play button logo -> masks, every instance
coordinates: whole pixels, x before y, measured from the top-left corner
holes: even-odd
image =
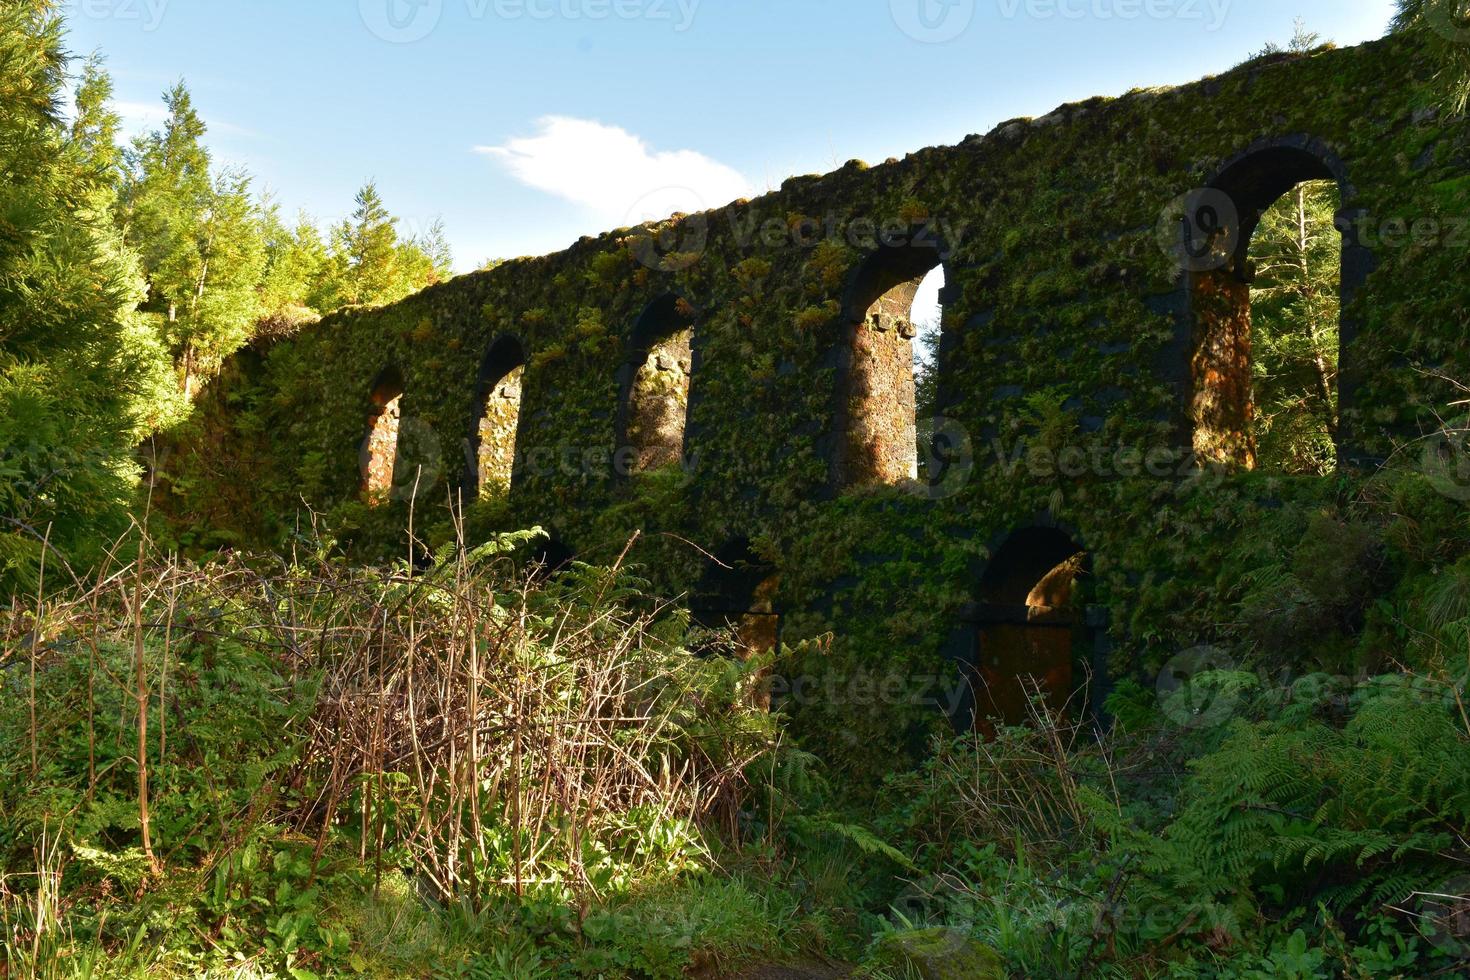
[[[891,11],[896,24],[907,36],[924,43],[942,43],[953,40],[965,32],[973,20],[976,9],[975,0],[890,0]]]
[[[363,22],[370,32],[383,41],[398,44],[412,43],[424,39],[437,27],[443,13],[443,0],[359,0],[360,14]]]

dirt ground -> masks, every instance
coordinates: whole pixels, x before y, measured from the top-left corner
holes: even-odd
[[[851,975],[851,968],[839,965],[816,963],[788,965],[768,965],[747,968],[740,972],[724,976],[719,980],[844,980]]]

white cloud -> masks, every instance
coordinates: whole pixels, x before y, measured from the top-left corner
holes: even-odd
[[[501,162],[513,177],[526,185],[583,206],[605,225],[631,225],[662,218],[677,211],[692,213],[722,206],[751,193],[751,183],[739,172],[694,150],[653,151],[645,141],[621,128],[578,118],[550,116],[538,120],[536,136],[511,138],[502,146],[478,146],[474,150]]]
[[[113,108],[121,118],[121,129],[124,136],[130,138],[160,129],[169,117],[169,111],[161,100],[155,103],[121,100],[113,103]],[[258,135],[247,128],[216,119],[204,118],[208,134],[247,138]]]
[[[121,118],[123,133],[129,137],[140,135],[160,127],[168,118],[169,112],[162,102],[154,103],[118,101],[112,106]]]

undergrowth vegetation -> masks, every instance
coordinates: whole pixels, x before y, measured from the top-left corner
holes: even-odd
[[[494,265],[456,281],[439,226],[403,236],[371,183],[327,238],[308,217],[290,224],[238,174],[216,168],[186,86],[169,90],[167,123],[126,146],[101,60],[73,67],[57,0],[0,7],[0,979],[367,976],[440,980],[1174,978],[1470,977],[1470,456],[1465,424],[1438,417],[1446,382],[1456,418],[1466,407],[1463,255],[1439,239],[1470,206],[1465,0],[1400,0],[1399,38],[1332,52],[1309,34],[1200,84],[1092,100],[870,169],[860,162],[718,210],[582,240],[566,252]],[[1243,371],[1227,441],[1259,439],[1257,470],[1170,469],[1197,372],[1184,343],[1197,294],[1151,220],[1186,188],[1297,180],[1299,154],[1353,178],[1301,186],[1260,219],[1254,256],[1231,275],[1255,289],[1217,339]],[[892,274],[900,285],[933,230],[945,229],[945,373],[919,378],[918,403],[940,415],[922,484],[839,487],[831,448],[850,423],[851,297]],[[1073,631],[1051,679],[1014,698],[1024,724],[952,730],[993,637],[1029,626]],[[522,349],[524,409],[502,427],[515,485],[481,496],[454,451],[481,442],[490,356],[504,338]],[[631,417],[620,388],[646,312],[677,295],[680,368],[659,388],[680,420]],[[657,422],[689,439],[628,479],[614,473],[612,442]],[[1002,554],[1068,545],[1037,573]],[[1039,669],[1034,632],[999,680]],[[893,218],[911,239],[899,245],[857,230]]]
[[[349,565],[322,548],[288,563],[222,557],[202,566],[143,554],[60,590],[12,605],[2,622],[7,696],[0,708],[0,875],[5,976],[727,977],[768,962],[854,963],[859,976],[1354,977],[1456,975],[1470,962],[1470,708],[1470,593],[1459,516],[1413,478],[1369,484],[1349,507],[1311,522],[1304,539],[1240,580],[1229,646],[1191,651],[1154,687],[1122,679],[1108,700],[1106,729],[1078,703],[1059,713],[1038,694],[1027,726],[940,739],[923,764],[874,788],[855,786],[823,759],[823,746],[790,741],[780,700],[767,712],[772,675],[821,647],[741,659],[735,635],[703,628],[623,563],[550,572],[522,560],[535,531],[374,570]],[[1338,655],[1298,644],[1313,632],[1358,637],[1361,648]]]
[[[922,772],[895,781],[915,802],[900,820],[931,872],[909,897],[913,922],[957,927],[1002,951],[1027,976],[1354,977],[1450,975],[1465,967],[1464,892],[1470,801],[1470,730],[1449,685],[1388,682],[1348,694],[1312,689],[1287,705],[1271,704],[1244,674],[1200,674],[1190,689],[1131,715],[1126,726],[1108,739],[1068,748],[1074,730],[1038,711],[1034,726],[989,742],[972,736],[946,747]],[[1239,696],[1237,717],[1221,731],[1181,733],[1176,721],[1194,710],[1192,701]],[[997,809],[996,800],[1039,799],[1043,806]]]
[[[695,956],[736,956],[751,942],[769,950],[789,941],[780,907],[736,878],[712,882],[718,828],[734,841],[757,774],[770,765],[775,739],[772,719],[754,708],[755,664],[691,655],[688,614],[652,601],[627,570],[578,568],[549,579],[522,574],[503,554],[531,536],[521,534],[418,567],[366,571],[324,560],[268,570],[231,559],[200,567],[144,557],[5,616],[7,697],[0,711],[0,885],[7,975],[191,975],[202,972],[302,977],[339,971],[402,975],[553,975],[533,965],[553,955],[573,973],[624,972],[677,977]]]

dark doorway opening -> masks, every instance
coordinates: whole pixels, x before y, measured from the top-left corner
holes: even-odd
[[[980,581],[976,603],[965,616],[971,637],[970,681],[973,688],[973,725],[982,730],[1023,724],[1032,717],[1038,705],[1056,714],[1067,711],[1079,684],[1079,661],[1086,662],[1085,623],[1079,585],[1087,570],[1087,553],[1066,533],[1055,528],[1033,527],[1013,533],[994,555]]]
[[[559,538],[554,536],[539,540],[531,549],[528,561],[528,565],[532,578],[538,581],[545,581],[572,568],[576,556],[572,549]]]
[[[781,577],[774,565],[756,555],[748,539],[739,539],[720,549],[707,564],[706,570],[691,596],[691,614],[695,623],[709,630],[726,632],[732,639],[733,649],[700,651],[708,653],[725,652],[743,660],[781,650],[784,615],[777,601]]]

